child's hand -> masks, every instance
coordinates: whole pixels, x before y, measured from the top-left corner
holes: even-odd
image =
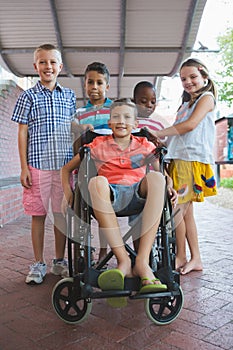
[[[22,186],[29,189],[32,185],[32,182],[30,170],[27,168],[23,170],[22,169],[20,178],[21,184]]]
[[[80,125],[80,126],[83,132],[84,131],[88,131],[86,130],[94,131],[94,126],[91,124],[84,124]]]
[[[149,134],[148,136],[150,137],[148,138],[149,140],[150,141],[154,143],[156,147],[160,147],[163,146],[163,145],[158,137],[157,138],[156,131],[152,130],[148,127],[144,127],[144,129],[146,129]]]
[[[168,195],[169,195],[171,203],[173,208],[175,208],[177,204],[178,198],[177,192],[170,186],[167,186]]]
[[[71,190],[67,193],[64,193],[64,194],[61,206],[61,210],[63,215],[65,216],[67,211],[68,206],[72,207],[73,203],[73,193]]]

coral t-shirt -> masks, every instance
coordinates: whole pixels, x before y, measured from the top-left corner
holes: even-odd
[[[138,137],[131,135],[131,140],[130,145],[125,149],[123,151],[115,141],[113,135],[109,135],[105,136],[96,137],[93,142],[87,145],[91,148],[91,156],[95,163],[99,175],[105,176],[110,184],[119,184],[128,186],[140,181],[146,175],[146,165],[145,161],[147,157],[154,153],[155,149],[155,145],[144,137]]]

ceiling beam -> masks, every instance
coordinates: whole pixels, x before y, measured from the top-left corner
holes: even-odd
[[[188,40],[190,35],[191,30],[193,21],[195,17],[195,13],[197,9],[198,1],[199,0],[192,0],[188,11],[188,15],[187,15],[184,29],[184,33],[181,45],[181,50],[179,50],[176,61],[173,67],[173,68],[168,75],[169,76],[173,76],[177,71],[178,70],[182,60],[183,59],[186,52]]]
[[[3,52],[4,50],[3,51],[0,45],[0,65],[2,65],[4,69],[8,70],[10,72],[15,75],[19,77],[23,77],[22,76],[16,69],[11,66],[9,62],[5,57],[6,55],[8,55]]]
[[[122,78],[124,75],[124,68],[125,48],[125,44],[126,24],[126,4],[127,0],[122,0],[121,3],[121,10],[120,19],[121,17],[120,26],[120,41],[119,60],[119,73],[117,87],[117,94],[118,98],[120,98],[121,84]]]
[[[181,51],[183,47],[124,47],[124,53],[176,53]],[[114,53],[119,52],[119,47],[66,47],[68,48],[63,47],[62,50],[63,53],[85,53],[83,52],[90,53]],[[34,48],[25,48],[21,49],[17,48],[5,49],[3,48],[0,52],[0,53],[5,54],[19,54],[32,53],[34,52]],[[187,47],[186,51],[188,52],[192,51],[192,49],[188,47]]]
[[[50,4],[53,21],[57,41],[59,50],[60,50],[62,56],[63,66],[67,74],[67,76],[71,77],[73,76],[70,69],[69,68],[66,61],[64,52],[63,45],[62,41],[60,28],[56,9],[55,0],[50,0],[49,2]]]

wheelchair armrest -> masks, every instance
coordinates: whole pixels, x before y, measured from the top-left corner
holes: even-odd
[[[95,176],[98,174],[97,171],[95,164],[92,158],[91,157],[91,151],[90,147],[86,146],[83,146],[79,148],[79,153],[81,161],[80,167],[79,168],[79,172],[81,171],[84,176],[88,179],[87,181],[89,181],[90,178]]]
[[[164,146],[161,146],[157,147],[155,151],[155,155],[157,155],[157,157],[162,157],[160,156],[164,157],[167,153],[167,148]]]
[[[79,149],[78,153],[79,153],[81,160],[84,158],[84,155],[90,153],[90,147],[86,146],[81,146]]]
[[[157,147],[154,152],[153,154],[149,155],[146,159],[146,164],[150,164],[152,162],[156,159],[159,158],[160,165],[163,165],[164,163],[164,158],[167,152],[167,148],[165,147]]]
[[[81,145],[87,144],[92,142],[96,137],[100,136],[104,136],[104,134],[97,133],[94,131],[90,131],[92,130],[88,129],[82,134],[81,139]]]

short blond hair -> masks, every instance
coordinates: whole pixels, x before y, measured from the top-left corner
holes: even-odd
[[[114,100],[115,101],[111,104],[110,109],[110,117],[112,112],[112,111],[115,107],[120,106],[128,106],[132,108],[134,112],[135,119],[137,119],[138,113],[136,104],[129,98],[122,98],[118,99]]]
[[[43,51],[41,50],[50,51],[55,50],[57,52],[60,64],[61,62],[62,64],[62,58],[60,50],[54,45],[50,44],[43,44],[41,45],[35,49],[34,54],[34,63],[36,63],[37,56],[38,52]]]

